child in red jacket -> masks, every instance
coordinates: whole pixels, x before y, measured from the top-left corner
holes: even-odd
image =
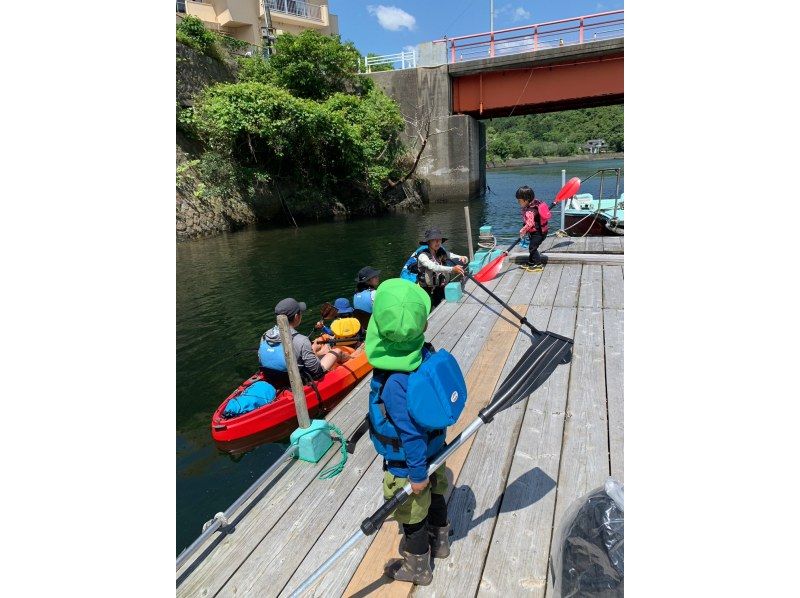
[[[529,257],[524,269],[531,272],[541,272],[544,268],[538,248],[547,236],[548,226],[548,221],[551,216],[550,208],[545,203],[535,199],[534,190],[528,186],[521,186],[515,194],[520,207],[524,224],[520,231],[520,238],[528,234],[529,244]]]

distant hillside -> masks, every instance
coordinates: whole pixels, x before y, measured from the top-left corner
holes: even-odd
[[[503,161],[509,158],[515,158],[549,156],[566,156],[581,153],[580,147],[590,139],[604,139],[609,145],[609,151],[624,152],[624,107],[619,105],[604,107],[573,110],[554,113],[528,115],[516,117],[497,118],[487,121],[487,161]]]

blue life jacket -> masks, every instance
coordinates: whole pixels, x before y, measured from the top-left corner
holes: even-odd
[[[397,373],[375,370],[370,387],[368,419],[370,436],[376,450],[385,460],[403,462],[406,458],[398,432],[394,424],[389,418],[381,397],[384,385],[390,375],[409,375],[408,388],[406,397],[408,412],[412,420],[422,429],[428,431],[426,458],[433,457],[445,444],[445,429],[457,421],[464,407],[467,396],[466,384],[455,358],[447,351],[430,352],[423,348],[423,364],[413,373]]]
[[[422,281],[424,284],[424,274],[420,270],[418,264],[418,259],[420,254],[428,250],[428,245],[420,245],[412,254],[405,263],[401,272],[400,277],[405,280],[415,283]],[[447,257],[449,254],[442,244],[435,257]]]
[[[279,371],[287,371],[287,367],[279,334],[277,331],[277,325],[273,328],[265,332],[261,339],[258,352],[260,366],[267,369]]]
[[[372,295],[373,289],[367,288],[353,295],[353,305],[354,309],[358,309],[370,314],[373,312],[373,302]]]

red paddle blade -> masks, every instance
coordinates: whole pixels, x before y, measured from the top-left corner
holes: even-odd
[[[566,183],[558,193],[554,199],[554,203],[557,203],[575,195],[579,191],[581,182],[579,177],[574,177],[567,181]]]
[[[508,254],[503,253],[485,266],[476,274],[472,277],[476,280],[481,283],[490,281],[499,273]]]

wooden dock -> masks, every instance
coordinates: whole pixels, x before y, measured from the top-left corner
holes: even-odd
[[[549,263],[541,273],[524,272],[514,263],[487,286],[538,327],[575,339],[572,361],[558,367],[545,383],[523,401],[505,411],[478,432],[447,461],[449,480],[448,510],[453,528],[451,557],[435,561],[433,584],[422,588],[383,577],[384,561],[398,555],[399,526],[390,518],[377,533],[361,541],[333,566],[306,596],[546,596],[552,588],[548,560],[554,535],[566,510],[579,497],[603,483],[609,475],[624,482],[623,433],[623,265],[596,263],[588,257],[623,252],[622,238],[590,237],[581,239],[548,239],[549,253],[572,253],[575,263]],[[232,532],[216,535],[177,572],[177,596],[286,596],[357,530],[360,522],[382,504],[382,462],[365,436],[339,476],[329,480],[315,479],[321,470],[338,462],[341,454],[333,449],[317,464],[294,462],[288,464],[234,516]],[[460,303],[444,303],[431,315],[426,335],[436,348],[448,349],[459,362],[468,382],[469,401],[458,423],[449,430],[448,441],[472,421],[531,342],[516,320],[470,281]],[[326,418],[349,435],[365,416],[369,389],[369,376]],[[564,240],[578,242],[553,248]]]

